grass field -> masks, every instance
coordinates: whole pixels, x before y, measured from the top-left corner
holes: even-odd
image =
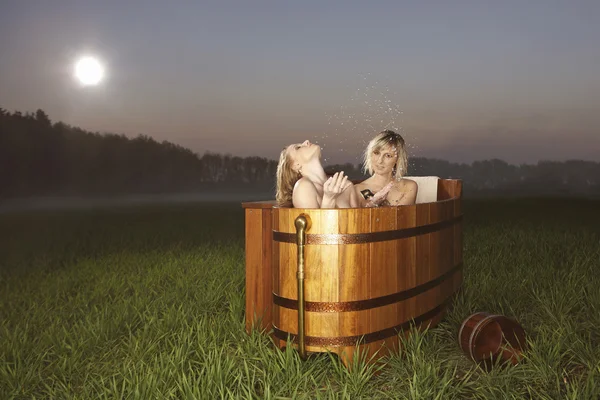
[[[414,334],[404,343],[405,351],[372,366],[360,362],[348,371],[335,357],[323,354],[302,362],[294,350],[275,350],[266,335],[244,333],[244,259],[243,214],[240,204],[186,204],[127,207],[99,210],[45,211],[0,214],[0,399],[319,399],[356,398],[423,399],[600,399],[600,202],[569,200],[489,200],[465,202],[464,254],[465,282],[453,309],[440,325],[422,334]],[[462,354],[455,339],[462,319],[479,310],[516,317],[528,334],[530,348],[523,363],[516,366],[482,371]]]

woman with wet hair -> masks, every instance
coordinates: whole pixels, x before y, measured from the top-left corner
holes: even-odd
[[[416,181],[403,178],[407,171],[408,159],[405,147],[405,142],[401,135],[391,130],[385,130],[375,136],[369,143],[363,155],[363,167],[365,173],[369,173],[371,177],[356,185],[355,189],[361,196],[364,202],[381,193],[387,191],[387,195],[381,205],[408,205],[415,204],[418,189]]]
[[[384,192],[366,202],[354,188],[354,186],[345,175],[343,171],[336,173],[328,178],[321,163],[321,148],[307,140],[302,143],[294,144],[285,147],[281,152],[276,175],[277,184],[276,193],[276,200],[279,207],[310,208],[343,208],[366,207],[375,205],[379,201],[383,201]]]

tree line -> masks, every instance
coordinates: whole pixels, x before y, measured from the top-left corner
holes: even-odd
[[[90,132],[61,122],[53,123],[45,112],[39,109],[34,113],[8,112],[0,107],[0,197],[55,195],[91,195],[188,192],[240,188],[246,190],[269,191],[274,189],[277,161],[261,157],[240,157],[207,152],[201,156],[184,147],[165,141],[159,142],[144,134],[133,138],[118,134]],[[441,177],[463,179],[466,194],[513,195],[571,195],[587,197],[600,197],[600,162],[573,160],[563,162],[541,161],[536,164],[512,165],[498,159],[479,161],[468,164],[425,158],[411,158],[408,175],[436,175]],[[343,171],[355,180],[366,178],[359,164],[327,165],[326,171]]]
[[[92,133],[60,122],[52,123],[44,110],[38,110],[34,113],[8,112],[0,108],[0,196],[19,196],[57,194],[66,195],[79,194],[163,193],[201,190],[211,185],[238,183],[243,184],[270,183],[275,175],[276,163],[263,157],[239,157],[208,152],[201,156],[184,147],[165,141],[159,142],[146,135],[129,138],[124,135]]]

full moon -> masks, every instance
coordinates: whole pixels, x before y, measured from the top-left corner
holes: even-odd
[[[104,75],[104,70],[101,64],[96,58],[92,57],[83,57],[76,62],[75,67],[75,76],[79,82],[83,85],[89,86],[93,86],[99,84],[102,79]]]

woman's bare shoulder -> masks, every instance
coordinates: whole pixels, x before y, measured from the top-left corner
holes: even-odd
[[[395,183],[393,187],[390,191],[387,198],[390,204],[395,206],[400,205],[408,205],[415,204],[417,194],[418,186],[416,182],[412,180],[408,179],[403,179],[399,182]]]
[[[296,182],[293,189],[292,198],[292,203],[295,208],[320,208],[320,201],[318,192],[315,186],[312,181],[307,178],[303,177]]]
[[[403,179],[398,182],[395,182],[390,191],[388,198],[397,196],[412,192],[416,192],[418,187],[417,183],[413,180],[403,178]]]
[[[295,192],[298,191],[303,192],[308,191],[309,193],[314,191],[315,192],[317,191],[315,186],[311,180],[305,177],[301,177],[294,185],[293,191]]]
[[[417,190],[418,186],[416,182],[416,181],[409,179],[403,178],[397,185],[399,189],[406,192],[411,191]]]

